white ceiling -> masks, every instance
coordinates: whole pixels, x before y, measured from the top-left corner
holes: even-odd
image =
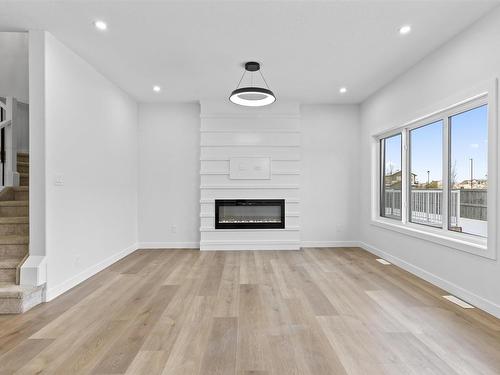
[[[235,87],[242,73],[242,63],[250,59],[262,62],[262,70],[270,86],[278,97],[312,103],[333,103],[360,102],[496,6],[498,1],[299,1],[165,1],[70,1],[16,1],[0,3],[0,30],[46,29],[69,46],[106,76],[138,100],[143,102],[158,101],[192,102],[207,98],[226,98]],[[108,22],[108,31],[98,32],[91,23],[97,18]],[[411,24],[413,32],[406,36],[399,35],[398,28],[404,24]],[[152,91],[153,84],[159,84],[163,89],[159,94]],[[340,95],[338,91],[342,85],[348,88],[348,94]]]

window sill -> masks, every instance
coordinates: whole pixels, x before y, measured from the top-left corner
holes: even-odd
[[[450,233],[443,233],[442,230],[429,227],[422,227],[417,224],[408,223],[404,224],[388,219],[380,218],[372,219],[371,224],[378,227],[397,232],[424,240],[455,249],[490,259],[496,259],[496,255],[494,249],[488,247],[487,239],[481,238],[472,238],[466,235]]]

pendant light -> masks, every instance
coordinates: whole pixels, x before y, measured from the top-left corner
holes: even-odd
[[[260,64],[257,62],[247,62],[245,65],[245,70],[240,80],[236,89],[231,94],[229,98],[230,101],[238,105],[254,107],[265,106],[274,103],[276,98],[274,94],[269,88],[265,79],[260,70]],[[253,86],[253,73],[259,71],[266,88],[260,87]],[[247,87],[240,87],[240,85],[248,71],[251,76],[251,85]]]

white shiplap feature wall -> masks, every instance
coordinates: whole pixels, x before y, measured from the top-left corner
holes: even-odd
[[[276,103],[271,106],[262,108],[245,108],[229,103],[201,101],[200,154],[200,250],[292,250],[300,248],[300,167],[301,155],[300,108],[298,103]],[[215,199],[285,199],[286,229],[215,230],[214,203]],[[271,179],[230,179],[230,159],[235,157],[248,158],[271,158]]]

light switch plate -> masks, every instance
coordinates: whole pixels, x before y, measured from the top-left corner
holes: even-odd
[[[59,174],[55,176],[54,181],[54,185],[57,186],[63,186],[64,184],[64,176],[61,174]]]

